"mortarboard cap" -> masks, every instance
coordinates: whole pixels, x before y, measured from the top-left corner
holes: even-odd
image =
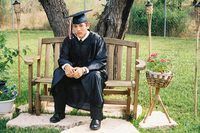
[[[87,21],[87,19],[85,13],[92,11],[92,9],[88,10],[81,11],[72,15],[66,17],[66,18],[73,17],[72,22],[74,24],[79,24]]]

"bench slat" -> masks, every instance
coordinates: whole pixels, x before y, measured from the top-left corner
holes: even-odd
[[[38,53],[37,58],[39,58],[37,61],[37,77],[39,77],[41,73],[41,61],[42,55],[41,57],[42,53],[42,41],[41,43],[42,39],[39,39],[38,44]]]
[[[114,45],[109,45],[108,50],[109,50],[108,55],[108,67],[107,65],[108,69],[107,67],[108,71],[108,79],[111,79],[109,80],[113,79],[113,72],[114,58],[114,53],[113,55],[114,51],[114,47],[115,49]]]
[[[50,84],[52,82],[52,78],[37,78],[32,81],[35,83],[45,83]]]
[[[44,72],[45,77],[48,77],[49,75],[50,61],[50,55],[51,49],[51,45],[46,45],[46,49],[45,58],[45,74]]]
[[[116,64],[117,66],[116,71],[117,69],[116,74],[116,78],[117,80],[121,80],[121,76],[122,62],[122,58],[123,46],[117,46],[118,49],[117,54],[117,60],[116,58],[117,62],[117,64]]]
[[[104,39],[106,42],[107,43],[108,43],[119,46],[127,46],[136,48],[137,42],[134,42],[123,40],[118,39],[114,38],[109,38],[105,37]]]
[[[42,44],[46,44],[57,43],[62,43],[65,37],[58,37],[54,38],[43,38],[42,40]]]
[[[124,100],[125,101],[114,99],[116,100],[106,100],[105,98],[104,103],[107,104],[114,104],[121,105],[125,105],[128,103]],[[51,96],[40,96],[40,100],[43,101],[48,101],[53,102],[53,97]]]
[[[40,96],[40,100],[43,101],[48,101],[53,102],[54,101],[52,96],[42,95],[44,96]]]
[[[133,80],[131,84],[131,81],[127,81],[117,80],[109,80],[105,82],[106,86],[109,87],[132,87],[133,86],[134,87],[135,86],[135,82]]]
[[[132,56],[132,48],[131,47],[127,47],[127,51],[126,64],[126,80],[130,80],[131,78],[131,70]]]
[[[111,104],[122,105],[126,105],[127,104],[126,99],[124,101],[115,99],[113,100],[106,100],[105,98],[104,103],[107,104]]]
[[[109,80],[105,82],[106,86],[109,87],[132,87],[132,83],[134,87],[135,86],[135,82],[133,80],[131,84],[131,81],[127,81],[115,80]],[[51,83],[52,82],[52,78],[36,78],[36,79],[32,81],[35,83]]]
[[[133,80],[131,84],[131,81],[127,81],[115,80],[109,80],[105,82],[106,86],[109,87],[132,87],[132,83],[134,88],[135,85],[135,83]],[[51,83],[52,82],[52,78],[37,78],[32,81],[35,83]]]
[[[60,43],[55,43],[55,49],[54,54],[55,52],[54,57],[54,71],[58,66],[58,60],[60,53]]]
[[[128,91],[127,90],[123,90],[109,89],[104,89],[103,92],[105,95],[115,94],[119,94],[124,95],[128,94]]]

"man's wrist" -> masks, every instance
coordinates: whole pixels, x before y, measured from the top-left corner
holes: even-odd
[[[67,63],[63,65],[62,68],[65,72],[66,71],[66,67],[71,65]]]
[[[84,72],[82,73],[85,74],[89,73],[89,69],[87,67],[83,67]]]

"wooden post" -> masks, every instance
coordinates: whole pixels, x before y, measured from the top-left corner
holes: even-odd
[[[152,18],[152,14],[149,14],[148,17],[148,28],[149,42],[149,58],[150,56],[152,47],[151,49],[152,46],[151,39],[151,28]]]
[[[18,34],[17,32],[18,36],[18,90],[19,96],[21,93],[21,66],[20,68],[21,64],[20,55],[21,55],[20,46],[20,20],[17,20],[17,26]]]
[[[166,37],[166,31],[167,25],[166,21],[167,17],[167,12],[166,7],[167,9],[166,5],[167,7],[167,2],[166,4],[167,0],[164,0],[164,37]]]
[[[18,38],[18,93],[20,96],[21,92],[21,67],[20,69],[21,64],[20,55],[21,57],[20,52],[20,16],[21,10],[20,3],[16,0],[15,0],[14,4],[13,2],[14,9],[16,16],[17,20],[17,24]]]
[[[151,26],[152,20],[153,8],[153,4],[149,1],[151,0],[148,0],[146,6],[145,4],[146,8],[146,12],[148,21],[148,29],[149,43],[148,47],[149,53],[148,57],[149,56],[150,58],[152,46],[151,35]],[[150,103],[149,101],[150,105],[151,107],[152,99],[152,87],[149,87]]]
[[[194,103],[195,103],[194,105],[194,109],[195,115],[197,118],[198,110],[198,74],[199,68],[198,63],[199,57],[198,57],[200,53],[199,43],[200,29],[200,1],[199,3],[195,5],[196,21],[197,30],[197,34],[196,49],[196,55],[195,70],[195,85],[194,83],[195,92]]]
[[[145,4],[146,8],[146,12],[148,21],[148,29],[149,43],[148,48],[149,52],[149,56],[150,58],[151,50],[151,28],[152,18],[153,8],[153,4],[149,1],[151,0],[148,0],[146,6]]]
[[[32,114],[33,112],[33,91],[32,86],[33,72],[33,66],[34,65],[30,64],[28,66],[28,82],[29,80],[28,85],[28,100],[29,104],[28,108],[28,112]]]

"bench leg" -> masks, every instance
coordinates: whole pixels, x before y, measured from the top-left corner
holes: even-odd
[[[139,88],[135,87],[134,95],[134,99],[133,108],[134,119],[137,119],[137,113],[138,99],[138,89]]]
[[[33,112],[33,88],[32,84],[33,74],[33,68],[32,64],[28,66],[28,112],[32,114]]]
[[[137,119],[137,113],[138,99],[139,83],[139,73],[141,73],[137,70],[136,69],[135,76],[135,88],[133,89],[134,93],[134,98],[133,109],[134,119]]]
[[[48,95],[48,88],[47,84],[44,84],[44,95]]]
[[[37,87],[36,96],[35,101],[36,115],[40,115],[41,113],[41,105],[40,94],[39,87],[40,89],[40,84],[38,84]]]
[[[129,116],[130,115],[130,111],[131,97],[131,90],[132,89],[128,88],[127,101],[126,111],[126,115]]]

